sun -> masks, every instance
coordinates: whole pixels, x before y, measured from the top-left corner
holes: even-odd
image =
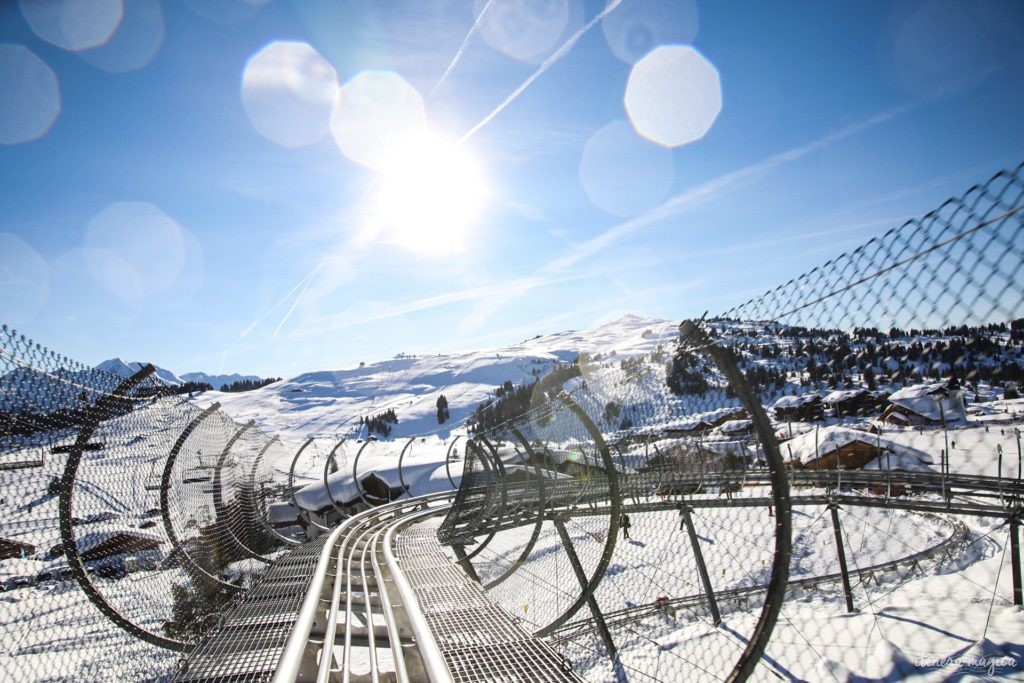
[[[433,133],[424,131],[406,138],[394,147],[382,166],[371,190],[370,207],[370,229],[378,239],[421,256],[444,256],[464,251],[479,222],[488,192],[477,161],[462,147]]]

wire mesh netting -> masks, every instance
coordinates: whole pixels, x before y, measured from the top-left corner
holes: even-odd
[[[250,425],[237,425],[214,409],[201,411],[152,376],[153,367],[141,368],[130,379],[85,366],[60,356],[5,327],[0,331],[0,408],[2,412],[0,482],[2,513],[2,632],[4,677],[10,680],[142,680],[170,672],[179,658],[215,621],[221,609],[256,576],[260,575],[278,547],[266,524],[252,524],[255,519],[265,520],[268,499],[256,457],[268,439]]]
[[[465,435],[454,435],[443,461],[418,457],[416,439],[350,442],[340,434],[288,444],[175,393],[143,366],[128,378],[76,364],[3,327],[0,339],[0,631],[3,675],[12,680],[82,680],[219,679],[268,676],[281,652],[328,531],[366,509],[408,497],[412,480],[457,492],[442,521],[409,504],[428,521],[398,531],[395,544],[408,566],[443,553],[504,612],[491,632],[467,614],[429,617],[446,629],[440,641],[459,646],[459,680],[526,678],[530,652],[587,680],[850,679],[946,678],[958,673],[1018,676],[1024,661],[1020,548],[1024,350],[1024,180],[1021,167],[996,176],[936,210],[721,315],[681,323],[678,335],[631,350],[589,352],[524,386],[508,386],[472,415]],[[423,595],[452,593],[433,583]]]
[[[850,674],[885,681],[914,674],[943,678],[957,671],[1006,675],[1023,667],[1019,531],[1021,493],[1020,426],[1024,403],[1016,398],[1022,370],[1024,181],[1020,169],[1001,173],[941,207],[720,316],[682,324],[676,348],[658,348],[646,355],[584,354],[575,363],[481,413],[458,498],[438,537],[470,562],[490,596],[568,656],[580,674],[591,680],[711,680],[746,676],[845,680]]]

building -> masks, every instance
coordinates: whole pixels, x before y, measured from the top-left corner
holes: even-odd
[[[676,436],[683,436],[704,434],[729,421],[750,418],[745,409],[741,408],[721,408],[711,412],[690,415],[672,422],[664,430],[664,435],[671,437]]]
[[[842,426],[832,426],[809,431],[781,444],[782,455],[796,468],[930,471],[931,455],[910,447],[894,443],[878,435]]]
[[[860,469],[883,454],[887,448],[879,439],[865,432],[838,426],[834,426],[821,429],[816,429],[798,436],[782,444],[783,456],[791,461],[792,466],[802,468],[839,469]]]
[[[896,424],[907,425],[940,425],[947,423],[966,421],[966,413],[962,390],[956,380],[952,378],[947,382],[942,382],[916,385],[903,388],[888,397],[888,405],[880,417],[881,420]]]
[[[885,407],[886,401],[877,394],[864,388],[844,390],[836,390],[823,397],[822,402],[826,411],[838,418],[846,416],[875,414],[879,410]]]
[[[773,406],[776,419],[791,421],[811,421],[823,419],[824,413],[824,406],[821,396],[816,393],[811,393],[794,396],[784,396],[778,399]]]

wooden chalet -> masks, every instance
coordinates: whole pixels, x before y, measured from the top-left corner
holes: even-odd
[[[822,399],[826,411],[837,417],[857,415],[872,415],[885,407],[885,400],[880,395],[863,388],[833,391]]]
[[[821,429],[815,429],[789,440],[782,445],[782,452],[793,468],[848,469],[860,469],[883,454],[889,445],[882,442],[876,435],[842,426],[832,426]]]
[[[885,449],[878,446],[866,440],[852,440],[838,446],[832,450],[822,454],[818,457],[801,464],[802,468],[813,469],[817,468],[824,469],[860,469],[884,453]],[[864,436],[869,439],[869,435]]]
[[[695,414],[674,423],[664,429],[664,436],[674,437],[705,434],[729,421],[746,419],[750,417],[744,408],[724,408],[702,414]]]
[[[795,396],[784,396],[778,399],[772,407],[777,420],[800,421],[811,421],[823,419],[824,413],[824,406],[821,396],[816,393],[812,393]]]
[[[118,555],[129,554],[160,549],[160,540],[149,535],[142,535],[127,531],[112,534],[103,540],[98,542],[80,555],[82,562],[88,562]]]
[[[888,405],[878,419],[891,423],[903,425],[938,425],[944,422],[958,422],[966,419],[966,413],[962,390],[956,380],[952,378],[947,382],[940,382],[906,387],[895,392],[888,397]]]

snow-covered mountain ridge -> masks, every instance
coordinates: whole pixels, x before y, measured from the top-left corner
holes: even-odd
[[[252,381],[259,382],[262,378],[255,375],[227,374],[216,374],[212,375],[204,372],[188,372],[180,375],[156,365],[156,379],[169,386],[179,386],[189,382],[196,383],[206,383],[215,388],[219,388],[224,385],[245,381]],[[114,358],[100,363],[95,368],[123,377],[130,377],[146,364],[137,361],[129,362],[119,358]]]
[[[96,369],[111,373],[125,378],[130,377],[140,370],[146,363],[137,361],[131,362],[126,361],[120,358],[114,358],[102,362],[96,366]],[[155,375],[158,380],[169,386],[178,386],[184,384],[186,380],[182,379],[174,373],[156,365],[156,370]]]
[[[394,409],[399,420],[391,435],[396,437],[438,433],[444,437],[482,402],[494,397],[495,388],[509,382],[517,386],[532,382],[560,364],[574,361],[581,354],[608,354],[614,351],[617,358],[629,358],[651,353],[660,346],[670,354],[677,338],[677,322],[628,315],[587,331],[569,331],[535,338],[502,348],[423,356],[403,355],[353,368],[310,372],[245,393],[205,392],[194,399],[203,406],[219,401],[223,410],[237,421],[255,420],[264,431],[298,439],[308,436],[355,435],[359,420]],[[443,394],[448,402],[450,418],[443,426],[437,422],[437,399]]]

